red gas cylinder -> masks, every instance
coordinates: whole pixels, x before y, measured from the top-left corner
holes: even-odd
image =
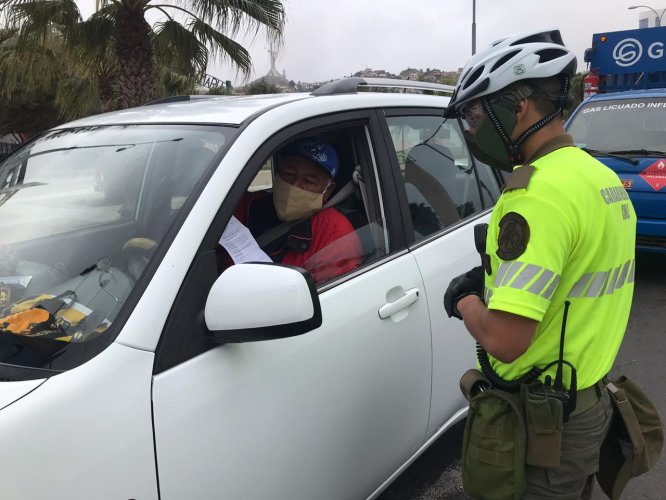
[[[591,71],[583,78],[583,95],[584,99],[596,94],[599,92],[599,76],[595,71]]]

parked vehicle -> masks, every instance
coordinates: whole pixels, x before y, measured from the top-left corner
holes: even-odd
[[[15,499],[58,498],[79,499],[355,499],[376,497],[433,441],[466,414],[467,406],[458,387],[459,376],[476,362],[474,345],[461,322],[446,317],[441,301],[449,280],[478,263],[473,236],[474,224],[486,222],[500,191],[497,173],[469,156],[459,121],[441,118],[449,98],[415,93],[358,92],[358,88],[384,85],[448,91],[452,88],[410,81],[347,79],[330,83],[310,94],[284,94],[246,97],[194,96],[82,119],[48,131],[0,163],[0,303],[0,439],[6,459],[0,471],[3,497]],[[244,193],[271,184],[270,166],[274,152],[294,138],[316,134],[335,146],[342,162],[337,187],[352,187],[337,205],[351,220],[364,246],[363,263],[350,273],[316,284],[304,270],[270,263],[226,265],[218,252],[218,241]],[[113,172],[123,195],[111,198],[98,190],[98,171]]]
[[[586,52],[586,59],[590,64],[590,72],[585,79],[588,98],[576,109],[567,122],[566,128],[579,146],[583,147],[616,172],[621,179],[637,213],[637,248],[646,251],[666,252],[666,143],[666,58],[664,54],[666,35],[666,27],[659,27],[597,34],[593,35],[593,47]]]

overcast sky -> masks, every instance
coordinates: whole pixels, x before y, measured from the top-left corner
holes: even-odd
[[[281,73],[284,68],[288,79],[298,81],[324,81],[349,75],[364,68],[383,69],[396,74],[407,67],[455,70],[463,66],[471,54],[472,0],[337,0],[324,2],[320,0],[285,0],[287,19],[283,48],[275,66]],[[577,54],[580,71],[584,69],[583,52],[590,45],[593,32],[637,29],[640,13],[649,11],[643,8],[628,10],[638,0],[476,0],[476,46],[478,51],[500,37],[528,29],[554,26],[560,29],[565,43]],[[249,46],[254,63],[253,79],[265,75],[271,67],[266,42],[258,38]],[[219,65],[208,72],[222,79],[240,83],[232,71]],[[666,5],[646,3],[658,11]]]
[[[307,82],[328,80],[347,76],[364,68],[382,69],[395,74],[408,67],[458,70],[471,55],[472,0],[309,0],[284,0],[287,16],[283,48],[275,65],[280,72],[285,71],[288,79]],[[579,70],[584,70],[583,53],[590,46],[593,33],[637,28],[639,16],[648,9],[627,10],[629,6],[638,4],[640,0],[476,0],[476,46],[478,51],[502,36],[534,28],[559,27],[566,45],[576,52]],[[260,35],[253,39],[237,39],[250,50],[254,65],[251,80],[265,75],[270,70],[270,58],[264,38]],[[238,85],[242,83],[233,70],[219,63],[209,66],[209,74]],[[82,13],[86,18],[95,6],[93,0],[80,0]],[[665,5],[647,3],[659,12]]]

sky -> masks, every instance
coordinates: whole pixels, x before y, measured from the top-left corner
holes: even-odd
[[[473,0],[308,0],[283,0],[287,15],[283,46],[276,60],[277,71],[285,71],[287,79],[306,82],[325,81],[350,75],[365,68],[382,69],[395,74],[406,68],[435,68],[446,71],[454,71],[463,66],[471,54]],[[584,70],[583,53],[590,46],[593,33],[637,28],[640,15],[650,11],[644,8],[628,10],[629,6],[638,4],[636,0],[476,0],[476,47],[478,51],[503,36],[535,28],[560,28],[565,44],[578,56],[578,71]],[[255,37],[236,37],[250,52],[254,65],[250,80],[266,75],[270,68],[268,45],[261,33]],[[243,84],[242,78],[230,67],[220,62],[209,65],[208,73],[222,80],[231,80],[235,86]],[[92,0],[80,0],[83,17],[88,7],[94,8]],[[666,0],[647,5],[660,12],[666,6]],[[666,24],[665,13],[662,24]]]
[[[364,68],[383,69],[396,74],[407,67],[455,70],[463,66],[471,54],[472,0],[337,0],[325,2],[318,0],[285,0],[287,19],[283,47],[275,65],[279,71],[284,70],[288,79],[298,81],[325,81],[350,75]],[[638,2],[631,0],[476,0],[476,45],[477,51],[503,36],[534,28],[559,27],[566,45],[576,53],[580,70],[584,69],[583,53],[590,46],[593,33],[637,28],[640,13],[650,11],[644,8],[627,10]],[[249,47],[254,63],[253,79],[265,75],[270,68],[270,58],[264,40],[258,38]],[[222,79],[239,83],[232,70],[219,65],[208,72]],[[659,11],[666,5],[647,5]]]

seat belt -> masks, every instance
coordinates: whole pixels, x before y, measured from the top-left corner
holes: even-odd
[[[293,227],[307,219],[307,218],[294,221],[285,222],[268,230],[257,237],[256,240],[257,244],[262,248],[276,240],[289,231]],[[322,206],[322,210],[335,206],[342,202],[354,192],[356,187],[355,185],[354,178],[346,184]],[[362,195],[364,198],[363,189],[362,191]]]
[[[388,243],[385,239],[379,223],[373,222],[371,217],[366,186],[362,173],[360,165],[356,165],[352,178],[359,186],[366,216],[372,239],[375,245],[375,251],[383,246],[384,248],[388,248]]]

